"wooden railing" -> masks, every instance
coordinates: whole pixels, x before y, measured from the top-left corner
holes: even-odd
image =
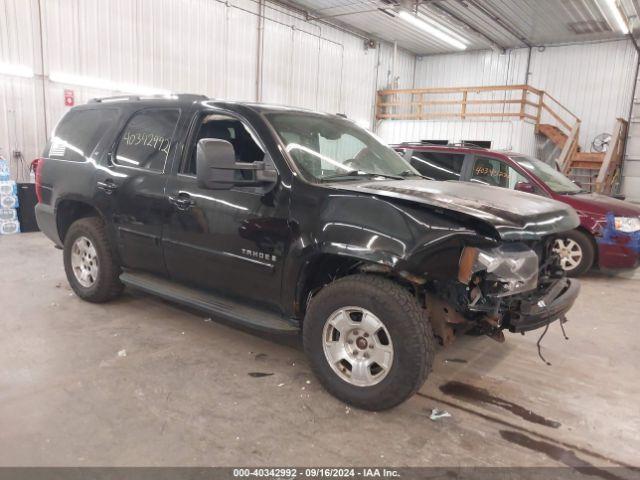
[[[626,137],[628,123],[623,118],[617,118],[616,125],[610,143],[605,155],[596,180],[596,192],[610,195],[609,194],[613,193],[614,186],[619,175],[623,157],[624,149],[624,144]]]
[[[567,138],[557,162],[562,169],[569,168],[569,160],[578,148],[578,139],[580,127],[580,119],[565,107],[556,99],[544,91],[528,85],[501,85],[496,86],[457,87],[381,90],[377,92],[376,111],[376,119],[381,120],[389,119],[406,120],[461,119],[490,120],[514,118],[533,123],[538,127],[543,123],[555,125]]]
[[[568,174],[573,170],[575,176],[581,176],[574,169],[599,169],[595,183],[588,183],[599,193],[612,194],[620,169],[626,136],[627,122],[619,117],[606,154],[579,152],[579,139],[581,120],[555,98],[546,92],[528,85],[503,85],[499,86],[456,87],[409,89],[390,89],[377,91],[376,118],[380,120],[392,119],[397,120],[440,120],[449,119],[491,121],[498,119],[517,119],[535,124],[536,132],[542,133],[553,141],[562,150],[556,160],[562,172]]]

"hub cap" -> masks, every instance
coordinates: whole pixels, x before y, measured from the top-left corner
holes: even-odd
[[[394,353],[390,335],[384,324],[371,312],[359,307],[344,307],[334,312],[327,321],[323,330],[323,347],[326,359],[333,370],[341,379],[353,385],[364,387],[372,386],[382,381],[390,371],[393,361]]]
[[[81,236],[76,239],[71,248],[71,266],[75,277],[82,287],[89,288],[97,281],[98,275],[98,264],[97,253],[93,244],[87,237]]]
[[[568,238],[564,239],[556,239],[553,250],[560,256],[561,265],[565,271],[571,271],[578,267],[583,257],[583,253],[579,244],[571,239]]]

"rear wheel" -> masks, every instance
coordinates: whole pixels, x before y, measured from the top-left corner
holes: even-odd
[[[561,266],[569,276],[574,277],[580,276],[588,271],[593,264],[595,251],[591,239],[584,233],[578,230],[572,230],[556,240],[554,246],[554,252],[560,256]]]
[[[425,313],[410,293],[399,285],[390,280],[370,275],[354,275],[337,280],[325,287],[311,300],[303,326],[304,346],[313,370],[325,388],[336,397],[357,407],[369,410],[383,410],[397,405],[413,395],[423,384],[432,367],[435,348],[435,340]]]
[[[105,302],[118,296],[123,291],[123,286],[119,279],[121,271],[119,266],[115,260],[102,220],[97,217],[87,217],[75,221],[70,227],[65,237],[63,260],[68,281],[75,293],[81,298],[88,301],[98,303]]]

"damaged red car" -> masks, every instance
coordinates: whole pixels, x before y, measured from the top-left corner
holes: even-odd
[[[533,157],[513,152],[502,152],[468,146],[445,146],[422,143],[404,143],[393,147],[425,177],[436,180],[469,182],[512,189],[540,195],[560,201],[573,207],[579,215],[580,225],[556,240],[555,251],[561,256],[561,264],[569,276],[579,276],[594,267],[604,270],[625,270],[638,268],[640,261],[640,206],[607,196],[588,192],[551,166]]]

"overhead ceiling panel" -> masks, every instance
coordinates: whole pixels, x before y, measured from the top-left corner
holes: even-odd
[[[622,37],[611,14],[603,0],[431,0],[421,2],[418,10],[420,14],[436,20],[469,40],[468,50],[476,50],[497,47],[508,48],[613,39]],[[418,55],[433,54],[456,51],[454,48],[415,27],[384,13],[381,9],[392,9],[394,2],[378,0],[295,0],[295,4],[328,20],[337,21],[389,42],[397,41],[398,45]],[[627,16],[637,15],[637,0],[620,0]]]
[[[341,2],[333,0],[299,0],[294,3],[327,20],[339,21],[370,35],[390,42],[397,41],[399,46],[420,55],[451,52],[453,48],[446,43],[401,20],[384,13],[381,8],[390,9],[390,5],[385,2],[360,0],[360,1]],[[459,26],[450,22],[439,14],[438,19],[459,33],[470,41],[469,49],[477,49],[488,48],[489,44],[481,38],[475,38],[462,31]]]
[[[619,0],[624,14],[629,21],[629,26],[632,33],[636,40],[636,42],[640,42],[640,0]]]
[[[462,15],[467,15],[470,23],[493,29],[496,33],[500,30],[512,39],[510,46],[519,46],[523,41],[518,42],[517,39],[524,39],[528,44],[539,45],[621,38],[621,33],[617,31],[607,9],[602,8],[598,0],[545,0],[541,1],[523,0],[448,0],[434,3],[445,5]]]

